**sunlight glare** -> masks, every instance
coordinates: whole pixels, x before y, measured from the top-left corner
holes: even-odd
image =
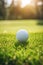
[[[40,0],[37,4],[38,6],[39,4],[39,6],[43,4]]]
[[[31,4],[31,0],[21,0],[21,8],[23,8],[27,5],[29,4],[30,5]]]
[[[17,0],[14,0],[14,3],[16,7],[17,5]]]
[[[7,7],[9,7],[12,1],[13,0],[7,0]]]

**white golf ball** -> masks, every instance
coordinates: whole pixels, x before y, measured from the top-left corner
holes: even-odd
[[[16,35],[16,39],[20,41],[21,42],[23,42],[27,41],[28,37],[28,32],[25,30],[22,29],[18,31]]]

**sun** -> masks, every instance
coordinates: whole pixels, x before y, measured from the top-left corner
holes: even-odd
[[[23,9],[26,5],[31,4],[31,0],[21,0],[21,6]]]

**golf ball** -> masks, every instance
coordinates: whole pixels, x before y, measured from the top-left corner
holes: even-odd
[[[27,41],[28,37],[28,32],[25,30],[22,29],[18,31],[16,35],[16,39],[21,42],[23,42]]]

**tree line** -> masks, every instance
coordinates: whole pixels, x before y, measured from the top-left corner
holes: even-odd
[[[10,6],[8,7],[6,7],[7,2],[6,4],[5,0],[0,0],[0,20],[7,20],[5,19],[9,20],[22,19],[43,19],[43,4],[41,5],[39,6],[38,7],[37,3],[39,0],[36,0],[35,1],[35,8],[31,6],[29,6],[27,5],[26,7],[22,8],[20,7],[20,3],[22,2],[18,2],[17,6],[14,5],[14,0],[12,0],[12,2]],[[42,1],[42,4],[43,2],[43,0],[41,0],[39,1]]]

